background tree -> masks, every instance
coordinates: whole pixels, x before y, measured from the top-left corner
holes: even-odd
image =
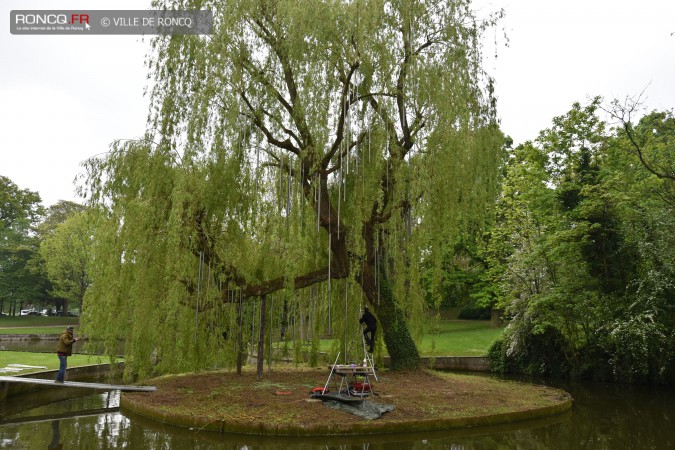
[[[552,128],[542,131],[537,141],[517,147],[510,161],[498,209],[498,221],[491,238],[492,265],[502,284],[502,302],[513,319],[503,341],[494,346],[492,354],[496,366],[501,369],[534,374],[589,376],[627,381],[638,380],[669,381],[675,376],[673,361],[673,328],[675,297],[672,280],[675,257],[672,248],[675,225],[672,204],[668,201],[669,181],[639,164],[629,150],[633,144],[621,128],[608,131],[596,115],[601,99],[595,99],[587,107],[575,104],[570,112],[554,119]],[[644,147],[645,155],[653,150]]]
[[[81,309],[83,297],[90,282],[88,271],[91,255],[92,239],[93,235],[90,226],[90,221],[86,211],[80,212],[70,212],[69,216],[61,223],[56,224],[51,232],[47,233],[43,238],[40,244],[40,254],[44,262],[46,271],[52,284],[51,294],[61,300],[62,313],[67,314],[72,307]],[[81,207],[74,207],[71,211],[78,211]],[[57,208],[57,214],[61,214],[62,208]],[[53,221],[61,219],[52,215]]]
[[[616,99],[603,109],[614,119],[618,121],[620,133],[628,140],[625,150],[635,155],[643,166],[650,172],[658,178],[667,180],[670,187],[675,189],[675,118],[672,111],[654,111],[641,117],[637,125],[633,123],[635,116],[642,112],[641,95],[636,98],[628,97],[622,102]]]
[[[57,203],[47,208],[43,219],[37,227],[37,231],[40,241],[40,247],[45,239],[52,237],[58,225],[62,224],[71,216],[76,213],[85,211],[85,206],[71,201],[59,200]],[[39,251],[32,260],[31,264],[34,270],[40,272],[43,278],[48,280],[46,287],[48,296],[45,300],[46,306],[49,306],[49,313],[67,314],[67,299],[60,297],[56,295],[52,281],[49,277],[43,252]]]
[[[419,284],[421,260],[440,268],[440,249],[464,227],[480,227],[485,207],[494,198],[501,137],[495,122],[491,83],[481,70],[480,33],[494,21],[476,21],[466,1],[359,2],[251,1],[190,4],[215,11],[216,28],[211,36],[174,37],[155,40],[153,103],[148,141],[118,145],[106,160],[89,161],[89,194],[107,222],[96,237],[100,241],[92,290],[87,296],[99,332],[112,342],[117,331],[129,335],[138,354],[127,363],[142,371],[153,352],[162,354],[162,363],[177,371],[181,366],[174,355],[187,362],[205,339],[196,338],[208,315],[217,313],[219,305],[283,290],[291,298],[315,283],[325,283],[326,298],[357,296],[351,307],[369,303],[381,323],[384,341],[395,369],[418,365],[418,353],[408,326],[420,319],[425,306]],[[158,311],[156,320],[112,330],[111,314],[125,322],[148,310]],[[356,321],[359,312],[346,306],[343,321]],[[173,327],[174,340],[164,343],[166,327]],[[172,356],[160,348],[171,344]],[[187,321],[191,309],[196,319]]]
[[[43,212],[39,194],[25,189],[21,189],[7,177],[0,176],[0,304],[3,310],[7,304],[11,314],[16,314],[24,302],[39,303],[45,296],[48,282],[31,264],[39,245],[35,230]]]
[[[63,223],[75,214],[86,211],[86,207],[81,204],[69,201],[59,200],[57,203],[47,208],[44,220],[39,224],[38,229],[40,236],[44,238],[53,233],[57,226]]]

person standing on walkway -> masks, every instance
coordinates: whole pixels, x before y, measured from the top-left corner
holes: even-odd
[[[57,345],[57,353],[60,363],[59,370],[56,377],[55,382],[63,384],[67,367],[67,357],[72,355],[72,347],[73,343],[78,341],[79,339],[73,337],[73,326],[68,326],[66,330],[60,335]]]

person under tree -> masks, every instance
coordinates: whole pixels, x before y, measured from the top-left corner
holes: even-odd
[[[361,324],[365,323],[366,327],[363,331],[363,334],[365,341],[369,346],[368,353],[374,353],[375,335],[377,327],[377,320],[374,315],[370,312],[368,307],[365,307],[363,314],[359,321],[360,325]]]

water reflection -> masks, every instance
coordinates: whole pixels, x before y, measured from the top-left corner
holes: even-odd
[[[72,448],[105,449],[119,448],[170,449],[177,448],[250,450],[285,449],[312,449],[335,450],[360,449],[434,449],[470,450],[493,449],[662,449],[675,448],[675,393],[672,388],[597,384],[570,384],[561,386],[571,392],[576,401],[572,412],[544,420],[496,427],[458,430],[443,432],[349,437],[345,436],[296,438],[227,435],[199,430],[181,429],[134,416],[112,413],[81,417],[80,412],[118,406],[118,394],[100,394],[43,405],[21,413],[25,421],[56,414],[60,415],[59,420],[42,420],[18,424],[0,425],[0,448]]]
[[[571,392],[576,401],[573,420],[552,429],[551,432],[573,444],[576,449],[613,449],[617,448],[636,449],[675,449],[675,391],[672,387],[668,388],[660,386],[636,386],[616,384],[598,384],[576,383],[561,387]]]
[[[49,450],[58,450],[64,448],[61,442],[60,427],[60,420],[53,420],[51,424],[52,426],[52,439],[48,447]]]

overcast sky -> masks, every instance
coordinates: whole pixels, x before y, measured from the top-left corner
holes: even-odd
[[[105,152],[114,139],[139,137],[143,134],[147,113],[147,99],[143,97],[147,72],[143,66],[149,43],[138,36],[11,36],[8,27],[10,11],[16,9],[147,9],[150,0],[106,0],[90,1],[38,0],[2,0],[0,13],[0,60],[3,68],[0,72],[0,175],[8,177],[21,188],[39,192],[46,207],[60,199],[78,201],[72,181],[81,170],[80,164],[89,157]],[[495,78],[502,129],[518,143],[535,138],[540,130],[549,126],[553,117],[567,112],[573,102],[600,95],[608,99],[637,95],[644,90],[648,109],[673,109],[675,101],[675,2],[662,0],[568,0],[564,1],[518,0],[478,0],[474,2],[480,16],[504,7],[507,15],[496,30],[488,33],[487,40],[498,42],[497,59],[489,48],[485,67]],[[505,48],[504,30],[509,41]]]

